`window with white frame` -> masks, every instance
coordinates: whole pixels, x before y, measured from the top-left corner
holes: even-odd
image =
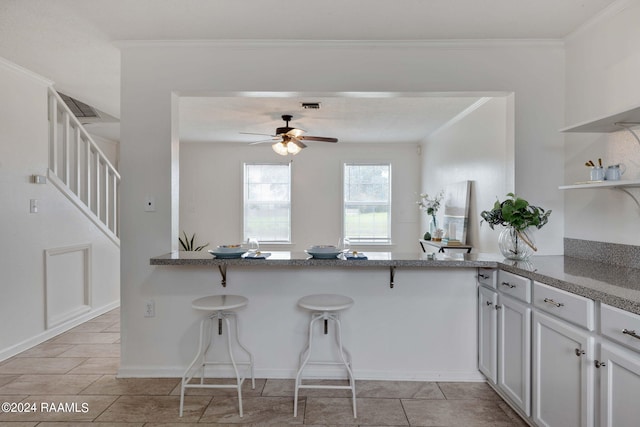
[[[391,164],[365,164],[345,163],[344,168],[343,215],[343,231],[344,237],[349,238],[352,243],[375,243],[382,244],[391,243]]]
[[[255,238],[262,242],[285,243],[290,243],[291,239],[291,180],[290,163],[271,164],[245,163],[244,167],[243,228],[243,239]]]

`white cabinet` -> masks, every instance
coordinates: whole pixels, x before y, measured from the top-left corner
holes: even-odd
[[[594,425],[594,413],[593,409],[594,395],[593,340],[588,332],[571,326],[566,322],[536,311],[533,317],[533,421],[538,426],[571,426],[590,427]]]
[[[497,281],[495,272],[481,271],[478,277],[479,281],[478,316],[479,327],[478,331],[479,343],[478,368],[497,389],[516,407],[525,415],[530,415],[530,393],[531,387],[530,374],[531,358],[530,345],[531,329],[530,286],[530,280],[504,271],[497,271]]]
[[[479,286],[478,311],[478,341],[479,345],[478,366],[480,372],[484,374],[487,379],[495,385],[497,381],[497,312],[496,308],[498,299],[496,292],[483,286]]]
[[[640,423],[640,406],[638,402],[638,395],[640,391],[640,355],[636,353],[609,343],[603,342],[600,353],[600,359],[594,363],[600,370],[600,426],[605,427],[637,427]]]
[[[531,360],[530,344],[531,340],[531,308],[526,304],[504,295],[500,295],[498,301],[498,376],[497,387],[506,394],[515,405],[523,411],[526,415],[530,415],[530,406],[531,374],[530,370]]]

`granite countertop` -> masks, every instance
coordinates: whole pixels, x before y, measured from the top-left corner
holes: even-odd
[[[530,278],[557,288],[635,313],[640,315],[640,269],[623,267],[605,263],[565,256],[535,256],[526,261],[516,261],[506,260],[500,254],[464,253],[449,253],[441,254],[376,252],[365,252],[368,260],[316,259],[309,257],[306,253],[272,252],[268,259],[217,259],[207,252],[184,252],[180,251],[151,258],[149,264],[159,266],[175,266],[179,265],[204,266],[219,266],[302,267],[338,267],[342,268],[357,267],[459,268],[497,268]]]

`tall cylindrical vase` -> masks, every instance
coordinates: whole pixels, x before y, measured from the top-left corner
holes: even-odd
[[[429,231],[432,237],[434,236],[437,229],[437,224],[436,217],[433,215],[432,214],[429,224]]]
[[[519,260],[524,260],[530,257],[536,249],[535,245],[535,241],[532,228],[528,228],[523,230],[517,230],[513,227],[506,227],[500,234],[498,240],[499,249],[504,257],[508,259]]]

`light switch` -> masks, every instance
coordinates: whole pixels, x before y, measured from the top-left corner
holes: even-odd
[[[156,210],[155,197],[150,196],[146,196],[145,199],[144,211],[147,212],[155,212]]]
[[[30,213],[38,213],[38,200],[36,199],[30,199]]]

